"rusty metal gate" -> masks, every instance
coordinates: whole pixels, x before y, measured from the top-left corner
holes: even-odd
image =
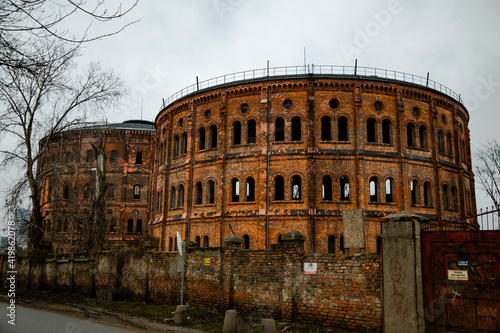
[[[499,278],[500,248],[500,231],[425,231],[421,233],[422,245],[422,265],[425,319],[427,332],[500,332],[500,282]]]

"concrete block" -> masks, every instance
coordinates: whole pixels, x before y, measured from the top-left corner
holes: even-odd
[[[261,332],[264,333],[277,333],[277,330],[275,320],[271,318],[265,318],[263,319],[262,320],[262,327]]]
[[[225,314],[223,329],[223,333],[237,333],[238,331],[238,324],[237,311],[235,310],[227,310]]]
[[[187,313],[187,307],[184,305],[181,305],[177,306],[174,317],[174,323],[178,325],[186,325],[188,324]]]

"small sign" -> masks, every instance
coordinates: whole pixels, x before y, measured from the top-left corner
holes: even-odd
[[[458,266],[464,266],[468,267],[468,261],[466,260],[459,260],[457,263]]]
[[[469,281],[468,280],[468,271],[466,270],[448,270],[448,280]]]
[[[305,263],[304,266],[304,273],[307,274],[317,274],[317,263]]]
[[[210,258],[204,258],[204,265],[206,266],[210,266],[211,260]]]

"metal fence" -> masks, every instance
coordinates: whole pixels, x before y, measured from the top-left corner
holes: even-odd
[[[442,84],[429,79],[429,74],[425,77],[415,75],[396,71],[369,67],[351,66],[317,65],[311,64],[310,65],[298,66],[272,67],[250,70],[228,74],[199,82],[182,89],[164,100],[160,110],[179,99],[195,92],[220,85],[242,81],[256,79],[274,78],[282,76],[289,76],[310,74],[336,76],[351,76],[367,78],[380,78],[394,80],[418,85],[430,88],[445,94],[462,103],[461,96]]]
[[[487,206],[483,211],[482,207],[479,211],[478,218],[478,222],[480,226],[480,230],[500,230],[500,209],[496,209],[493,205],[490,209]]]

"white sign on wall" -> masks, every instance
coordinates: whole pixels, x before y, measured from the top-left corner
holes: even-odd
[[[304,263],[304,273],[307,274],[317,274],[317,263]]]

